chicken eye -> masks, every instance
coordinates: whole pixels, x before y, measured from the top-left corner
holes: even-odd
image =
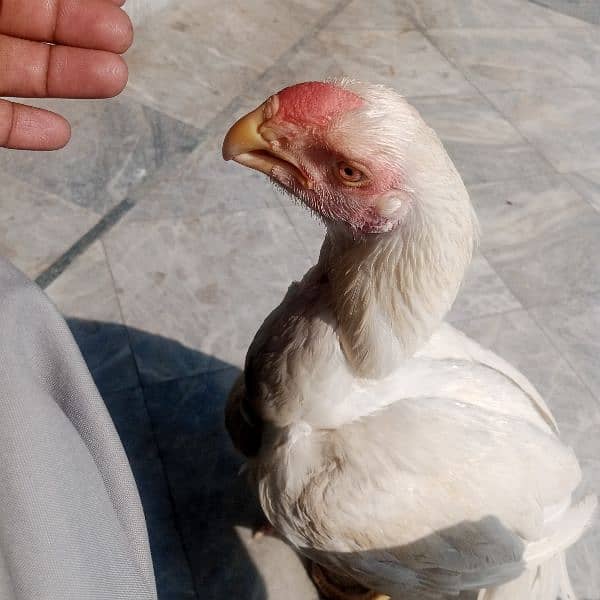
[[[338,176],[342,181],[344,183],[350,185],[356,185],[361,183],[365,180],[365,176],[363,172],[354,166],[349,164],[345,162],[340,162],[337,166],[337,170]]]

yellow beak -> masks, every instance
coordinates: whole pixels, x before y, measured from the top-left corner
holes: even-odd
[[[227,133],[223,143],[222,152],[224,160],[237,160],[237,157],[241,155],[262,150],[267,151],[270,149],[270,145],[262,136],[258,131],[264,121],[263,104],[260,107],[244,116],[235,123]]]
[[[225,160],[233,160],[245,166],[264,173],[285,184],[289,184],[291,177],[304,188],[311,189],[313,185],[293,158],[285,154],[280,148],[273,149],[272,144],[263,137],[260,130],[265,121],[264,104],[237,121],[226,134],[222,148],[222,155]]]

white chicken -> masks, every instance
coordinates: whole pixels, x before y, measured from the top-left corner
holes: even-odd
[[[245,372],[231,393],[226,421],[237,446],[244,452],[266,516],[278,532],[315,563],[314,578],[323,593],[330,598],[444,598],[470,591],[480,600],[574,600],[563,552],[580,537],[595,510],[595,496],[575,504],[571,497],[582,476],[574,453],[559,440],[557,426],[546,404],[526,378],[506,362],[442,321],[454,300],[472,253],[478,227],[466,188],[436,135],[400,95],[383,87],[345,81],[305,83],[286,88],[237,122],[225,136],[223,156],[263,172],[323,219],[328,229],[317,264],[296,284],[262,325],[248,351]]]

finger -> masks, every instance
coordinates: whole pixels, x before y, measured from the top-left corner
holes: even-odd
[[[0,147],[15,149],[42,150],[53,150],[61,148],[69,141],[71,132],[69,123],[62,117],[49,111],[13,103],[5,100],[0,100]]]
[[[126,64],[120,56],[100,50],[89,50],[29,41],[0,35],[0,96],[41,97],[82,98],[106,98],[118,95],[126,85],[128,73]]]
[[[114,1],[108,2],[104,0],[0,0],[0,33],[26,39],[49,42],[87,48],[104,50],[119,53],[124,53],[133,41],[133,28],[128,16]]]

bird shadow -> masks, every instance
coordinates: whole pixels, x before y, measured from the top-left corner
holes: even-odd
[[[251,529],[261,522],[262,512],[243,476],[238,475],[243,461],[232,447],[224,426],[224,405],[230,388],[240,372],[238,368],[167,338],[137,329],[127,329],[121,324],[71,318],[67,321],[106,404],[124,445],[138,486],[147,522],[160,600],[213,599],[231,598],[267,600],[265,585],[238,533],[240,527]],[[180,373],[183,365],[196,375],[165,380],[170,373]],[[131,349],[132,345],[136,350],[135,360]]]

